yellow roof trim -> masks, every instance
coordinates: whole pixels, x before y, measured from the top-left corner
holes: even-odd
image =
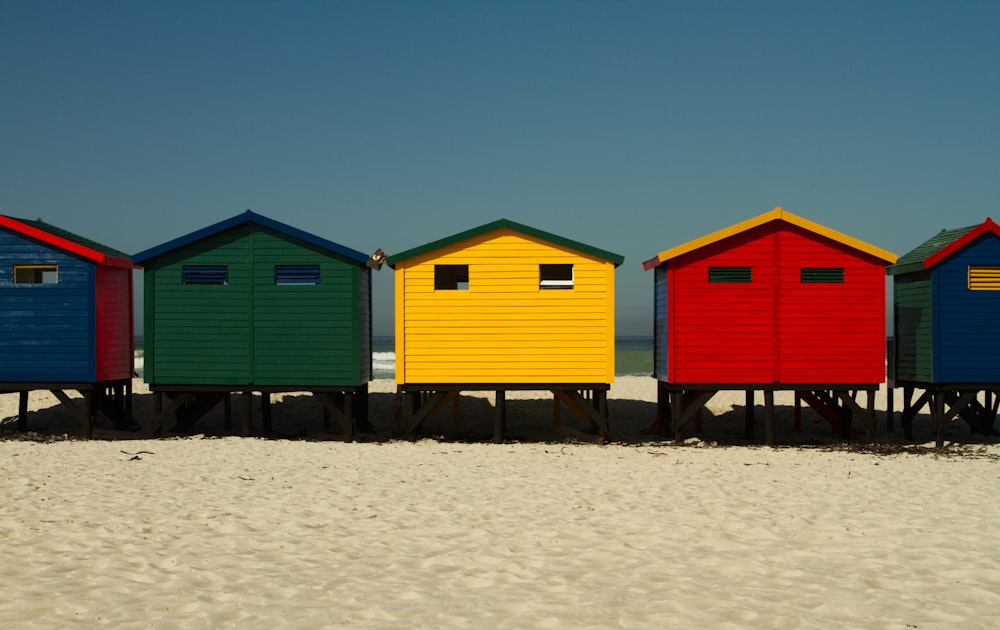
[[[777,207],[775,209],[731,226],[659,253],[655,259],[661,263],[773,221],[782,220],[829,239],[893,264],[898,259],[895,254],[869,244],[801,217]]]

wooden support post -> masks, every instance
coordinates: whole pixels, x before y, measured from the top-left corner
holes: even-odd
[[[798,391],[794,391],[794,429],[797,433],[802,431],[802,400]]]
[[[774,396],[774,392],[766,389],[763,393],[764,397],[765,411],[765,419],[766,441],[768,446],[776,446]]]
[[[460,399],[460,395],[456,395],[453,400],[452,413],[452,417],[453,427],[456,433],[461,432],[461,420]]]
[[[496,390],[496,411],[494,423],[494,428],[493,443],[502,443],[505,424],[506,403],[505,390]]]
[[[271,396],[269,392],[261,392],[262,414],[262,422],[263,432],[266,434],[270,434],[272,430],[271,401]]]
[[[243,391],[243,401],[241,410],[242,418],[242,425],[241,432],[244,437],[250,436],[251,432],[252,407],[253,397],[253,391]]]
[[[343,436],[344,440],[349,442],[354,440],[354,426],[355,422],[354,415],[354,408],[353,403],[354,397],[352,393],[346,393],[343,398],[344,423],[343,430]]]
[[[940,449],[944,447],[945,413],[945,393],[940,391],[932,394],[932,413],[936,447]]]
[[[125,396],[125,409],[126,419],[134,422],[133,411],[133,386],[130,378],[126,383],[124,388]]]
[[[232,407],[231,394],[227,391],[224,395],[224,429],[229,432],[232,428]]]
[[[561,406],[559,398],[557,396],[553,396],[553,425],[558,427],[561,423]]]
[[[755,428],[754,405],[754,390],[747,390],[745,400],[745,438],[750,440],[755,439]]]
[[[97,411],[97,401],[96,399],[99,394],[96,390],[93,389],[83,392],[84,398],[84,435],[87,440],[92,439],[95,426]]]
[[[875,399],[876,392],[873,390],[868,390],[867,409],[867,418],[865,419],[866,429],[866,442],[870,444],[874,442],[874,438],[876,426]]]
[[[19,392],[18,430],[22,432],[27,431],[27,420],[29,397],[29,390],[23,390]]]
[[[886,384],[886,402],[887,406],[886,413],[886,430],[890,433],[894,431],[894,388],[887,383]]]
[[[600,427],[604,438],[610,437],[610,429],[609,416],[608,401],[607,397],[608,393],[606,390],[600,390],[597,394],[596,398],[597,402],[597,409],[599,417],[603,420],[603,426]]]
[[[683,391],[672,391],[670,399],[671,423],[671,432],[673,433],[675,443],[683,443],[683,432],[680,420],[683,404]]]
[[[153,392],[153,407],[152,416],[150,420],[150,434],[162,436],[163,432],[162,419],[161,415],[163,408],[163,392]]]
[[[902,423],[904,430],[905,439],[912,440],[913,436],[912,431],[912,419],[914,412],[911,408],[911,399],[913,391],[913,387],[904,387],[904,402],[902,416]]]

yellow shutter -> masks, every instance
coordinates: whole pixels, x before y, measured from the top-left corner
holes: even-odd
[[[1000,290],[1000,266],[973,266],[969,265],[968,286],[970,290]]]

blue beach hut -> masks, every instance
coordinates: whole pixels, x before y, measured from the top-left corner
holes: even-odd
[[[83,425],[86,437],[91,435],[98,410],[109,416],[119,428],[131,427],[131,380],[133,373],[132,263],[127,255],[44,222],[21,219],[0,215],[0,391],[20,393],[19,429],[25,430],[28,395],[31,390],[49,389]],[[65,394],[65,390],[78,390],[83,397],[83,408]]]
[[[938,443],[943,445],[943,431],[947,422],[957,416],[967,420],[975,431],[991,432],[997,411],[993,401],[1000,388],[1000,227],[991,218],[978,225],[941,231],[902,257],[886,270],[894,279],[894,340],[889,353],[889,385],[904,388],[903,423],[909,437],[911,430],[910,421],[923,404],[930,404]],[[916,400],[911,400],[917,390],[924,390]]]

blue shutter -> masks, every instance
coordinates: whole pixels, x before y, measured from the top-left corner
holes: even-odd
[[[186,285],[192,284],[197,285],[228,285],[228,266],[223,265],[201,266],[191,266],[185,265],[182,270],[182,282]]]
[[[317,264],[309,264],[307,265],[275,265],[274,272],[274,281],[276,285],[320,285],[320,266]]]

